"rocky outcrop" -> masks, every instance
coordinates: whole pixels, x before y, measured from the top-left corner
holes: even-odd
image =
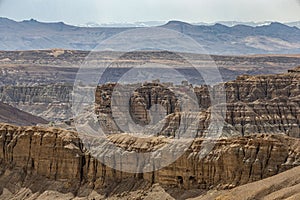
[[[29,112],[37,116],[41,116],[46,119],[50,121],[60,120],[64,120],[68,119],[72,117],[71,108],[71,96],[72,86],[57,84],[52,85],[48,85],[18,86],[6,86],[0,87],[0,101],[5,102],[24,111]]]
[[[130,98],[126,99],[124,96],[115,95],[115,101],[119,101],[114,104],[119,108],[117,109],[123,110],[120,106],[128,107],[131,116],[135,122],[141,125],[146,125],[150,123],[151,119],[149,112],[152,106],[157,105],[157,104],[161,105],[165,115],[168,115],[180,111],[178,99],[172,91],[162,84],[156,83],[147,83],[138,88],[132,93],[131,87],[125,87],[124,91],[120,92],[125,93],[126,88],[126,95]],[[103,113],[112,116],[112,107],[111,109],[112,94],[117,84],[106,84],[98,87],[96,91],[96,95],[95,99],[98,105],[96,109],[96,114]],[[128,101],[129,99],[129,105],[127,101]]]
[[[282,133],[294,137],[300,137],[300,87],[299,83],[300,77],[300,66],[284,74],[277,75],[241,76],[236,79],[238,80],[228,82],[224,84],[227,98],[226,106],[227,110],[225,119],[226,123],[224,131],[224,135],[228,136],[237,134],[244,135],[249,135],[255,133]],[[165,128],[159,133],[168,136],[173,135],[180,123],[181,109],[177,98],[172,91],[180,91],[182,86],[164,86],[163,84],[151,83],[146,83],[138,89],[133,92],[129,104],[132,118],[135,122],[144,125],[149,123],[149,108],[154,104],[159,104],[163,106],[167,113]],[[199,123],[197,136],[202,136],[209,125],[211,101],[209,91],[214,92],[218,91],[221,85],[210,88],[203,86],[198,86],[193,89],[198,99],[198,103],[202,112],[198,120]],[[96,102],[98,106],[95,113],[102,113],[107,114],[107,118],[111,118],[111,96],[116,84],[100,85],[96,93]],[[128,105],[122,102],[120,105]]]
[[[296,137],[300,137],[300,131],[299,127],[300,121],[300,67],[299,67],[284,74],[276,75],[243,76],[238,77],[236,81],[228,82],[225,85],[227,96],[227,107],[229,112],[227,115],[227,122],[236,127],[244,135],[253,132],[263,133],[282,132],[288,135]]]
[[[118,171],[106,166],[87,152],[76,132],[72,132],[53,128],[48,129],[35,127],[29,127],[25,128],[2,124],[0,128],[1,135],[0,142],[1,148],[0,155],[1,167],[3,172],[8,169],[21,169],[27,174],[43,176],[51,180],[61,181],[68,186],[67,188],[77,188],[82,185],[86,185],[90,188],[96,190],[100,190],[106,187],[110,184],[131,178],[143,180],[153,184],[158,183],[169,186],[178,186],[186,189],[193,188],[209,189],[210,188],[230,188],[262,179],[282,172],[296,166],[300,165],[300,140],[282,135],[254,135],[229,139],[219,139],[215,141],[210,141],[215,144],[213,150],[206,156],[202,158],[200,154],[201,145],[204,139],[196,139],[188,150],[177,160],[172,164],[157,171],[140,174],[134,174]],[[120,135],[113,135],[109,137],[113,143],[127,151],[150,151],[158,145],[163,145],[169,142],[169,139],[148,138],[144,139],[139,139],[132,136],[122,134]],[[122,162],[131,162],[124,158],[120,158]],[[104,149],[100,152],[104,153],[108,150]]]
[[[80,177],[80,159],[81,152],[79,148],[80,141],[75,133],[56,129],[47,129],[35,127],[29,127],[25,128],[6,125],[1,125],[1,141],[2,145],[1,160],[2,166],[16,167],[20,167],[29,172],[34,169],[39,174],[41,174],[49,178],[56,179],[72,178],[76,179]]]
[[[0,92],[1,96],[0,97],[1,101],[6,101],[12,103],[22,102],[23,103],[49,103],[53,102],[68,103],[71,99],[72,84],[70,86],[58,84],[56,85],[46,85],[24,86],[8,86],[2,87],[0,88]]]

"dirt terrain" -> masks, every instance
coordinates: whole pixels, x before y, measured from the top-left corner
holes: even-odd
[[[23,126],[27,126],[41,124],[46,124],[49,122],[42,118],[35,116],[25,112],[6,104],[0,102],[0,120],[1,122],[13,124]]]
[[[0,85],[5,85],[9,84],[14,85],[18,84],[25,85],[39,84],[68,83],[74,84],[73,83],[79,68],[90,52],[88,51],[82,51],[55,49],[51,50],[19,51],[0,51],[0,65],[1,69],[0,74]],[[247,74],[251,75],[262,74],[269,74],[282,73],[291,68],[298,66],[300,62],[300,54],[292,54],[290,55],[264,55],[242,56],[219,56],[211,55],[210,58],[206,56],[218,66],[224,82],[234,80],[238,75]],[[127,71],[127,66],[119,66],[118,69],[114,68],[109,69],[108,73],[111,77],[105,77],[112,82]],[[183,74],[189,77],[193,77],[193,73],[182,71]],[[105,59],[109,60],[115,57],[107,55]],[[199,57],[195,56],[196,61]]]

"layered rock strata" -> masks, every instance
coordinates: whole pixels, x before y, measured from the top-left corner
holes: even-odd
[[[226,125],[223,133],[228,136],[238,134],[243,135],[247,135],[255,133],[283,133],[290,136],[296,137],[300,137],[300,67],[298,67],[284,74],[277,75],[241,76],[236,79],[238,80],[228,82],[224,84],[227,99],[226,104],[227,109],[225,119]],[[149,123],[149,109],[152,104],[159,104],[163,106],[167,113],[165,128],[159,133],[168,136],[173,135],[180,125],[181,111],[179,100],[180,98],[174,95],[175,91],[180,91],[182,86],[167,86],[163,84],[152,83],[148,83],[133,92],[129,104],[132,118],[136,122],[144,125]],[[198,86],[193,89],[197,97],[199,106],[202,113],[199,118],[198,136],[202,136],[209,125],[210,121],[210,109],[211,103],[210,94],[220,90],[220,85],[211,88],[204,86]],[[96,102],[98,106],[95,113],[103,113],[108,118],[112,119],[111,96],[115,88],[115,84],[106,84],[98,87],[96,94]]]
[[[72,117],[71,109],[72,87],[71,85],[54,84],[52,85],[48,85],[18,86],[6,86],[0,87],[0,101],[7,103],[13,106],[25,111],[44,118],[50,121],[60,120],[64,120],[68,119]]]
[[[113,182],[120,182],[129,178],[139,179],[144,180],[150,183],[159,183],[163,185],[181,187],[186,189],[197,188],[205,189],[214,188],[230,188],[262,179],[282,172],[296,166],[300,165],[300,140],[283,135],[254,135],[229,139],[219,139],[211,142],[214,146],[213,150],[204,157],[200,157],[203,139],[196,139],[184,154],[172,164],[157,171],[148,173],[134,174],[118,171],[107,166],[87,152],[77,133],[53,128],[48,129],[33,127],[18,127],[6,124],[2,124],[0,130],[1,134],[0,143],[1,147],[0,156],[1,166],[3,174],[7,169],[21,169],[28,175],[32,175],[36,174],[54,180],[63,182],[67,188],[76,188],[86,183],[89,188],[99,190],[106,187]],[[134,151],[141,152],[146,152],[155,150],[170,142],[170,139],[156,138],[138,138],[124,134],[112,135],[108,138],[112,143],[128,152]],[[110,154],[110,146],[104,143],[99,153]],[[129,163],[135,163],[125,158],[116,158],[112,157],[112,159],[121,159],[120,162]],[[135,168],[144,166],[130,166]]]

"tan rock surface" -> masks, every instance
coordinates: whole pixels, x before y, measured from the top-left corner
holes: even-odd
[[[237,80],[228,82],[224,85],[226,92],[227,100],[226,104],[227,110],[225,119],[226,123],[226,127],[223,134],[227,136],[243,135],[247,135],[259,133],[282,133],[294,137],[300,137],[300,66],[286,73],[277,75],[268,75],[250,76],[246,75],[238,77]],[[170,90],[162,84],[147,83],[142,86],[131,95],[130,108],[132,118],[136,123],[144,125],[149,124],[149,108],[154,104],[160,104],[165,108],[167,116],[164,128],[159,134],[167,136],[172,136],[179,126],[181,113],[180,105],[172,90],[180,91],[182,86],[172,86]],[[198,86],[193,89],[198,99],[198,103],[202,112],[198,119],[199,123],[197,134],[200,138],[204,133],[210,122],[210,102],[209,89],[205,86]],[[95,109],[97,114],[102,113],[107,115],[108,121],[112,122],[111,97],[115,84],[106,84],[98,87],[96,94],[96,102],[99,106]],[[107,133],[119,131],[119,129],[115,130],[110,127],[118,127],[109,125],[103,124],[104,127],[109,127]],[[215,86],[211,91],[218,91],[220,86]],[[128,102],[118,104],[128,106]]]
[[[1,134],[0,143],[1,148],[0,155],[2,173],[7,174],[11,170],[17,170],[20,178],[15,181],[22,180],[27,177],[34,176],[44,177],[51,181],[57,181],[63,184],[59,191],[66,193],[70,192],[74,194],[80,193],[82,187],[86,188],[82,194],[89,194],[89,191],[95,190],[99,193],[109,194],[114,192],[110,188],[114,187],[125,180],[135,180],[132,182],[142,181],[146,186],[150,184],[158,183],[165,186],[189,189],[233,188],[237,186],[266,178],[300,165],[300,140],[282,135],[254,135],[229,139],[220,139],[211,142],[215,144],[214,149],[204,158],[199,157],[200,150],[203,139],[196,139],[190,148],[177,160],[171,165],[153,173],[135,174],[123,173],[110,168],[102,164],[86,152],[76,132],[72,132],[53,128],[48,129],[33,127],[18,127],[5,124],[2,124],[0,130]],[[159,140],[154,138],[139,139],[121,134],[119,135],[112,135],[110,138],[112,142],[128,151],[138,151],[144,148],[144,151],[151,150],[151,146],[155,148],[158,145],[162,145],[170,139]],[[124,191],[129,191],[134,187],[127,184]],[[124,158],[124,163],[129,161]],[[144,146],[146,142],[149,146]],[[6,181],[0,181],[2,184]],[[3,188],[8,185],[2,185]],[[21,183],[18,187],[22,187]]]

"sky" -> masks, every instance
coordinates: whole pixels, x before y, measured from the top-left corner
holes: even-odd
[[[5,17],[19,21],[32,18],[44,22],[53,22],[62,21],[66,23],[75,25],[82,24],[89,22],[102,23],[120,23],[129,22],[127,23],[146,21],[160,21],[179,20],[192,23],[199,22],[236,21],[240,21],[247,22],[252,21],[256,22],[267,21],[290,22],[295,21],[300,21],[300,0],[0,0],[0,16]]]

